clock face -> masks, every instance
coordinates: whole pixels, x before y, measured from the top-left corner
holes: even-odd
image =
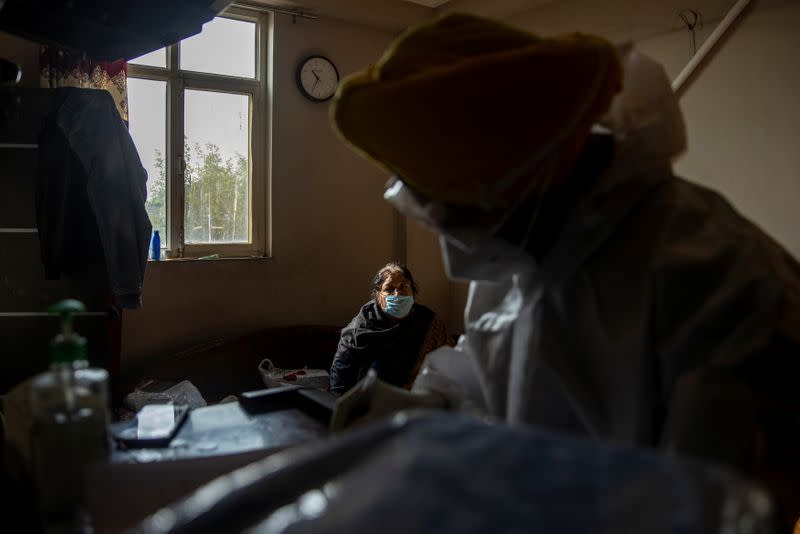
[[[331,98],[334,94],[337,88],[339,80],[339,75],[337,70],[331,61],[326,58],[319,56],[313,56],[301,62],[298,69],[297,76],[297,81],[302,93],[308,98],[315,101],[325,101]]]

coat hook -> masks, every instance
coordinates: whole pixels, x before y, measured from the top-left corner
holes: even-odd
[[[696,54],[696,35],[695,30],[703,28],[702,14],[693,9],[685,9],[678,14],[680,18],[686,26],[691,35],[691,41],[692,55]]]

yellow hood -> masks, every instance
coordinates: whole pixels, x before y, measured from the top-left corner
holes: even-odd
[[[457,205],[480,205],[504,178],[518,173],[523,177],[503,186],[497,203],[505,205],[537,186],[536,181],[556,180],[571,169],[592,124],[607,111],[614,95],[621,90],[622,69],[614,45],[600,38],[577,34],[544,39],[491,20],[455,13],[410,30],[396,40],[375,65],[344,79],[333,101],[332,114],[334,125],[343,138],[359,152],[397,175],[415,189],[440,202]],[[525,162],[549,160],[549,170],[540,165],[527,168]]]

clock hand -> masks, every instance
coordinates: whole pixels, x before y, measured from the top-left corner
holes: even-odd
[[[318,76],[317,79],[315,82],[314,86],[312,88],[311,92],[313,93],[314,90],[318,84],[320,80]]]
[[[312,73],[318,81],[320,80],[319,76],[317,72],[318,71],[316,71],[312,69],[311,71]]]

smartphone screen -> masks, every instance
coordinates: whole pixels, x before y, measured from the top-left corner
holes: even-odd
[[[126,446],[131,448],[152,447],[165,447],[177,433],[181,425],[187,418],[189,408],[185,405],[163,404],[146,405],[138,412],[135,420],[131,421],[129,425],[124,428],[117,430],[114,434],[114,438]]]
[[[154,404],[145,406],[137,413],[137,424],[136,437],[139,439],[156,439],[169,437],[174,429],[176,422],[176,407],[172,404]]]

